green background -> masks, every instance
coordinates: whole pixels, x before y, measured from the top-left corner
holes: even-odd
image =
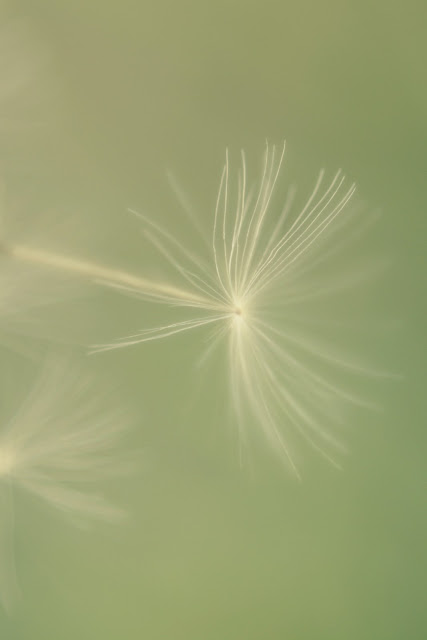
[[[16,538],[18,567],[24,598],[13,618],[0,615],[0,638],[5,640],[162,639],[421,639],[427,637],[426,593],[425,418],[425,197],[427,109],[425,23],[425,2],[183,1],[77,0],[17,2],[4,10],[5,30],[11,19],[23,24],[29,57],[40,56],[40,69],[31,74],[31,87],[7,107],[0,158],[7,203],[20,223],[45,243],[137,269],[148,260],[133,222],[125,216],[128,205],[160,214],[167,223],[179,210],[164,175],[169,168],[177,175],[208,226],[226,146],[236,154],[243,145],[256,171],[265,139],[279,143],[286,137],[295,173],[309,181],[320,166],[344,168],[369,206],[384,213],[370,249],[386,252],[393,265],[372,306],[376,313],[387,317],[387,330],[369,336],[367,344],[402,380],[381,385],[383,414],[350,416],[350,453],[340,474],[309,454],[300,484],[283,473],[274,456],[254,452],[249,469],[239,469],[233,435],[222,417],[221,361],[199,387],[193,367],[202,339],[198,335],[98,356],[89,366],[108,371],[139,418],[131,445],[142,450],[141,472],[129,480],[111,486],[111,494],[128,507],[132,517],[121,528],[98,525],[88,532],[73,529],[47,509],[17,495]],[[151,323],[158,312],[141,303],[93,289],[37,316],[26,336],[49,337],[58,345],[69,343],[84,367],[84,345],[104,341]],[[4,351],[1,376],[33,366]],[[12,110],[21,124],[8,127]]]

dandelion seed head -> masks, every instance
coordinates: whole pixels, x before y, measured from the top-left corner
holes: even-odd
[[[286,149],[266,144],[259,179],[251,184],[243,150],[237,170],[233,168],[227,151],[214,210],[211,243],[201,235],[203,254],[197,256],[181,241],[145,214],[136,214],[147,231],[145,235],[166,262],[172,266],[181,283],[172,287],[166,281],[156,291],[136,287],[120,287],[123,291],[186,313],[185,319],[142,330],[136,334],[109,344],[95,346],[94,352],[162,339],[195,330],[211,329],[212,341],[207,350],[209,355],[220,341],[227,344],[228,389],[239,435],[244,440],[248,425],[256,424],[272,447],[295,473],[299,474],[295,461],[295,441],[303,441],[339,468],[336,456],[345,450],[335,432],[342,426],[347,405],[365,406],[364,398],[351,390],[351,375],[369,376],[370,370],[336,349],[333,344],[324,344],[313,334],[303,332],[295,317],[305,319],[307,312],[306,301],[320,297],[324,291],[352,287],[352,278],[318,283],[313,276],[336,249],[338,233],[352,217],[351,203],[356,186],[348,182],[340,170],[329,178],[324,170],[320,171],[309,194],[297,208],[295,204],[295,188],[289,188],[282,203],[276,197]]]

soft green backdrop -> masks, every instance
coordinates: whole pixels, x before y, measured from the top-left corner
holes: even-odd
[[[320,166],[345,168],[370,206],[384,211],[377,243],[393,260],[391,275],[380,294],[383,313],[391,315],[393,330],[378,348],[388,367],[403,374],[403,380],[382,389],[384,414],[352,420],[352,452],[340,474],[311,457],[300,485],[288,477],[268,455],[254,456],[250,471],[240,472],[227,425],[218,423],[221,370],[214,371],[199,399],[192,364],[198,353],[198,336],[101,356],[97,366],[109,369],[140,416],[133,444],[144,449],[140,475],[114,490],[133,515],[124,527],[99,526],[87,533],[71,529],[53,514],[29,501],[17,501],[17,555],[24,600],[14,618],[0,617],[0,640],[230,639],[415,640],[427,638],[426,591],[425,419],[425,274],[427,97],[425,27],[427,16],[424,2],[197,0],[174,1],[86,0],[18,0],[4,10],[5,20],[23,18],[35,48],[45,56],[43,84],[27,115],[36,125],[6,131],[0,158],[8,202],[30,219],[39,233],[38,216],[47,211],[51,220],[74,219],[70,245],[88,253],[92,247],[117,264],[138,264],[138,236],[123,214],[128,205],[175,215],[176,205],[165,180],[166,169],[173,169],[208,222],[225,148],[246,148],[256,167],[265,139],[289,142],[293,166],[309,179]],[[57,341],[73,343],[77,358],[80,345],[120,335],[128,313],[139,314],[136,302],[99,293],[74,302],[68,312],[68,325],[54,322],[60,312],[51,310],[44,331]],[[2,375],[7,371],[7,355],[2,355]]]

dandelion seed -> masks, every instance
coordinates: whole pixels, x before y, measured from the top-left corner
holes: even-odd
[[[175,278],[158,281],[79,259],[54,254],[25,245],[7,245],[7,253],[13,260],[46,266],[88,278],[126,294],[173,309],[177,315],[173,320],[107,344],[95,345],[92,352],[99,352],[167,338],[198,330],[212,330],[212,341],[205,355],[205,360],[221,342],[227,346],[228,385],[242,449],[246,441],[247,425],[256,423],[267,440],[295,474],[299,475],[295,459],[296,441],[303,440],[338,468],[337,458],[344,450],[337,433],[345,419],[347,405],[370,406],[364,396],[354,392],[352,382],[355,377],[385,375],[359,363],[357,358],[344,355],[331,343],[325,345],[301,330],[307,314],[305,303],[353,287],[356,278],[327,273],[325,281],[319,281],[314,277],[342,243],[339,231],[346,230],[344,242],[351,242],[352,235],[346,231],[355,211],[350,205],[356,186],[348,183],[340,170],[328,180],[325,171],[320,172],[309,195],[297,209],[295,188],[288,189],[281,209],[275,209],[273,202],[280,179],[285,150],[266,144],[260,180],[251,187],[243,151],[236,181],[232,180],[232,171],[227,151],[214,211],[211,243],[207,246],[203,236],[201,255],[197,255],[171,232],[146,215],[130,210],[142,225],[145,237],[175,274]],[[303,311],[297,324],[299,304]]]
[[[370,403],[350,390],[346,375],[377,375],[374,371],[334,352],[330,345],[324,346],[307,336],[301,335],[286,313],[298,304],[298,297],[323,294],[321,287],[314,291],[303,287],[303,277],[325,259],[327,242],[351,217],[350,203],[356,186],[348,183],[340,170],[328,182],[324,171],[320,171],[311,193],[299,211],[294,210],[295,189],[289,189],[281,211],[274,213],[272,202],[284,160],[285,144],[281,150],[267,144],[263,160],[261,177],[257,188],[249,188],[245,155],[242,151],[236,189],[232,188],[231,172],[228,152],[221,177],[214,215],[211,247],[207,257],[195,256],[167,230],[143,214],[132,211],[144,225],[146,237],[180,276],[188,290],[161,298],[156,301],[187,310],[189,318],[149,329],[94,349],[100,351],[152,341],[210,326],[216,328],[210,352],[220,341],[227,341],[229,386],[241,443],[245,442],[245,424],[255,421],[271,445],[287,463],[291,470],[298,476],[293,443],[297,435],[337,467],[336,455],[346,450],[334,433],[334,427],[342,422],[345,405],[349,403],[364,406]],[[146,291],[114,283],[118,289],[146,298]],[[327,282],[322,285],[326,292],[331,283]]]
[[[109,503],[102,493],[87,488],[106,477],[126,473],[128,469],[126,464],[117,461],[113,451],[128,422],[123,413],[100,408],[103,399],[98,395],[91,379],[68,367],[64,359],[50,358],[27,399],[9,421],[0,428],[0,599],[5,609],[9,610],[15,602],[19,593],[13,559],[13,502],[17,492],[24,491],[59,511],[75,524],[82,526],[95,519],[114,520],[121,519],[125,512]]]

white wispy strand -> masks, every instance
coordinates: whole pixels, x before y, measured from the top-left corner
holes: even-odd
[[[4,607],[9,610],[16,600],[18,593],[16,575],[13,559],[13,502],[20,491],[24,491],[41,500],[79,526],[86,525],[95,519],[112,520],[122,519],[124,511],[111,504],[96,485],[104,478],[114,475],[127,473],[129,469],[127,463],[117,460],[117,443],[129,425],[129,419],[124,412],[111,408],[111,402],[106,402],[107,394],[98,392],[93,380],[68,364],[65,358],[50,357],[31,392],[10,420],[0,426],[0,597]]]

